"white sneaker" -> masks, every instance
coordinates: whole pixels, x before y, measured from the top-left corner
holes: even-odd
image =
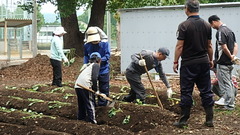
[[[225,100],[222,96],[218,101],[215,101],[215,104],[220,105],[225,105]]]

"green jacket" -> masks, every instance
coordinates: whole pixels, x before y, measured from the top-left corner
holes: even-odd
[[[63,51],[63,41],[61,37],[55,35],[52,40],[51,42],[51,46],[50,50],[51,54],[50,58],[55,60],[62,61],[62,60],[67,61],[67,57],[65,55]]]

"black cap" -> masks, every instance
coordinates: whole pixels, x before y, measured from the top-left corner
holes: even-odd
[[[166,56],[167,58],[169,56],[170,52],[168,49],[163,47],[164,48],[160,48],[159,47],[158,52],[160,52]]]

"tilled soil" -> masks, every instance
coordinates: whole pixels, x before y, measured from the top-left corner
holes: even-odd
[[[120,74],[120,57],[111,56],[112,65],[111,63],[112,72],[110,84],[111,97],[116,100],[114,108],[106,107],[96,107],[96,114],[98,125],[76,120],[77,106],[76,95],[73,86],[76,77],[82,64],[82,58],[77,58],[75,63],[68,67],[63,67],[63,77],[64,87],[60,88],[51,86],[52,70],[48,57],[44,55],[39,55],[21,65],[7,68],[0,70],[0,108],[0,134],[13,135],[17,134],[22,135],[30,134],[39,135],[48,134],[46,135],[77,134],[81,135],[96,134],[123,134],[130,135],[137,134],[141,135],[192,134],[215,135],[215,134],[224,135],[229,134],[240,135],[240,122],[239,95],[237,102],[237,109],[234,111],[222,111],[216,106],[214,111],[215,115],[214,128],[209,128],[204,126],[205,116],[201,104],[201,100],[197,89],[193,94],[195,104],[192,109],[189,121],[189,125],[187,129],[180,129],[171,125],[179,118],[180,108],[178,107],[179,93],[179,79],[171,79],[170,81],[176,94],[173,96],[176,100],[171,100],[167,99],[163,83],[160,81],[154,81],[154,82],[164,108],[162,111],[157,105],[156,98],[147,80],[143,80],[147,92],[146,105],[141,105],[134,103],[121,102],[122,97],[129,92],[129,84],[124,80],[115,80],[114,77]],[[115,115],[109,112],[115,109]],[[127,117],[129,121],[127,122]]]

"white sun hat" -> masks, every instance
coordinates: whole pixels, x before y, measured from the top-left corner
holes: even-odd
[[[59,35],[67,33],[64,29],[63,27],[57,27],[55,31],[53,32],[55,35]]]
[[[101,40],[100,36],[96,27],[89,27],[86,33],[87,33],[87,43],[95,41],[101,41]]]

